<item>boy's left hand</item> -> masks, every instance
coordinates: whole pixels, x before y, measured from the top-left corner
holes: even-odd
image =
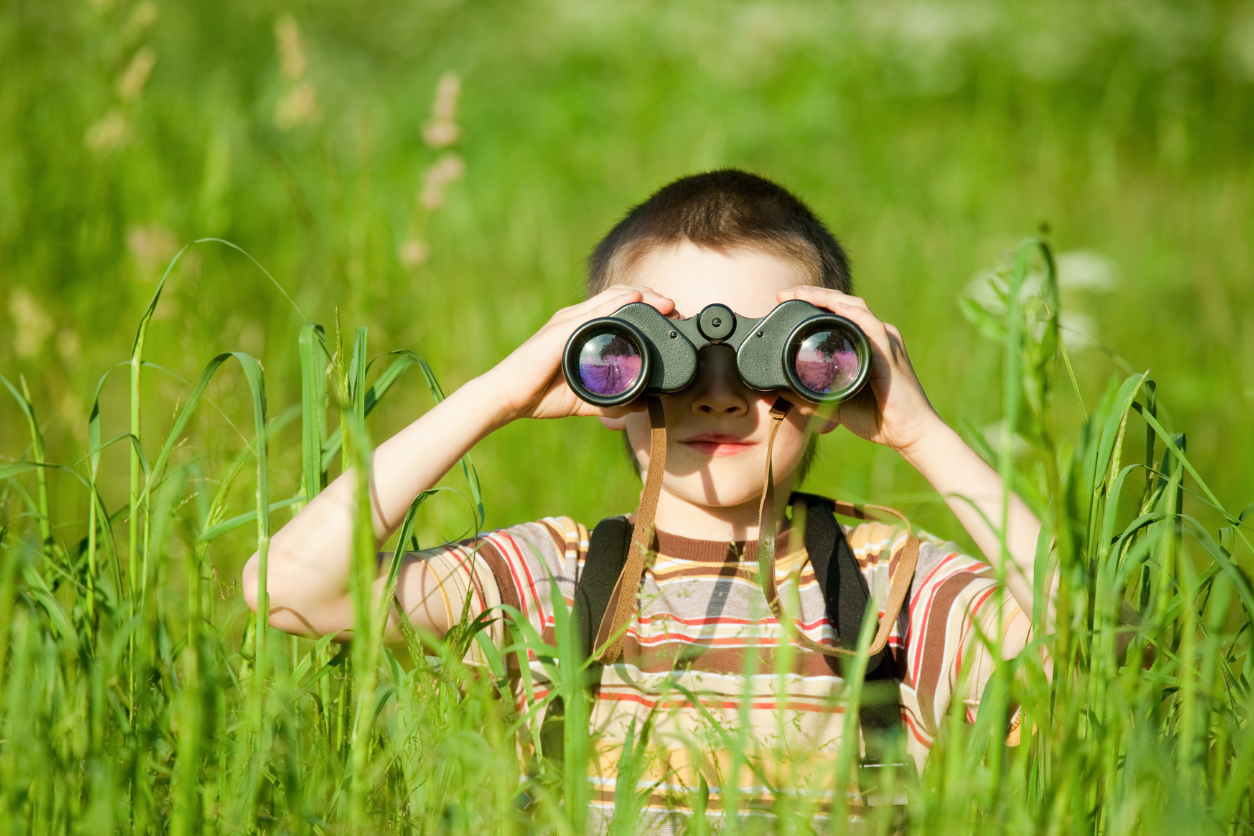
[[[883,322],[876,317],[861,298],[813,285],[803,285],[777,293],[778,302],[800,299],[849,319],[862,329],[871,345],[872,363],[868,383],[856,397],[837,406],[830,420],[843,425],[862,438],[891,448],[906,455],[941,419],[929,402],[908,357],[901,334],[895,326]],[[788,397],[806,413],[825,417],[823,409],[798,398]]]

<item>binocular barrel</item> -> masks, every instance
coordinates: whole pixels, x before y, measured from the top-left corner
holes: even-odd
[[[700,349],[714,345],[726,345],[735,351],[737,371],[746,387],[761,392],[788,390],[814,403],[836,403],[850,398],[860,390],[869,375],[871,357],[869,343],[860,328],[849,320],[801,300],[783,302],[760,320],[739,317],[720,303],[708,306],[695,316],[680,320],[668,319],[647,303],[634,303],[580,326],[568,340],[563,355],[563,372],[573,391],[583,400],[601,407],[624,405],[644,394],[676,392],[688,387],[697,375]]]

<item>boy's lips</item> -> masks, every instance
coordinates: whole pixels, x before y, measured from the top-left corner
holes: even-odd
[[[681,440],[681,443],[698,452],[709,455],[718,456],[733,456],[744,452],[756,446],[754,442],[750,442],[741,437],[729,434],[709,433],[704,433]]]

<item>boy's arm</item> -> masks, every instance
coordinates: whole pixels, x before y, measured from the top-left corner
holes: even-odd
[[[1030,619],[1033,615],[1034,564],[1041,523],[1016,494],[1008,493],[1009,503],[1003,507],[1004,483],[1000,474],[977,454],[956,432],[937,416],[911,447],[900,451],[904,458],[923,475],[942,497],[989,563],[999,568],[1003,558],[1001,539],[993,526],[1000,528],[1005,512],[1006,530],[1006,554],[1011,564],[1004,567],[1007,588]],[[1051,615],[1058,585],[1056,574],[1046,593],[1047,607]]]
[[[901,453],[932,485],[945,499],[949,507],[991,563],[996,566],[1001,552],[1001,542],[996,532],[988,523],[1001,524],[1003,482],[999,473],[986,462],[951,428],[938,418],[938,422],[914,448]],[[1007,587],[1029,618],[1033,617],[1033,600],[1035,552],[1042,525],[1017,495],[1010,493],[1007,515],[1007,551],[1013,564],[1006,567]],[[1059,577],[1055,574],[1046,592],[1047,624],[1052,629]],[[1121,606],[1120,624],[1140,625],[1140,617],[1131,603],[1124,599]],[[1134,635],[1131,630],[1121,630],[1116,639],[1116,654],[1121,660]]]
[[[582,303],[559,311],[539,331],[489,372],[465,385],[373,451],[370,485],[372,518],[376,543],[382,544],[399,525],[417,494],[434,486],[474,444],[498,428],[520,417],[555,418],[576,415],[618,417],[640,406],[601,410],[577,398],[567,385],[560,369],[561,353],[570,334],[585,321],[608,314],[631,302],[644,301],[666,314],[673,310],[674,302],[647,289],[616,286]],[[334,634],[347,639],[354,621],[350,580],[356,475],[351,469],[337,478],[273,536],[268,554],[267,584],[270,624],[284,631],[308,636]],[[414,624],[443,635],[450,626],[436,575],[420,560],[408,555],[403,562],[396,592],[402,607]],[[248,560],[243,573],[243,591],[248,607],[257,611],[260,570],[256,553]],[[383,592],[384,561],[375,585],[376,600]]]
[[[879,320],[862,299],[820,287],[803,286],[779,293],[780,300],[800,298],[853,320],[865,333],[872,347],[872,365],[868,386],[856,399],[840,404],[830,421],[844,425],[860,437],[895,449],[930,482],[941,495],[991,565],[1005,571],[1008,589],[1030,619],[1033,614],[1034,561],[1041,523],[1018,497],[1010,492],[1006,515],[1006,550],[1010,565],[1003,565],[1002,541],[994,527],[1002,526],[1004,487],[1002,478],[943,421],[930,404],[913,369],[898,329]],[[1058,585],[1056,576],[1046,592],[1051,613]]]
[[[269,551],[267,588],[270,596],[270,625],[287,632],[311,636],[343,632],[354,623],[353,605],[348,586],[351,564],[355,475],[351,470],[335,479],[273,537]],[[499,405],[484,388],[487,381],[480,377],[466,384],[376,449],[372,458],[371,489],[372,518],[376,540],[382,543],[399,524],[414,497],[437,483],[470,448],[500,424]],[[414,623],[442,635],[450,627],[436,579],[421,561],[406,556],[398,581],[397,596]],[[250,608],[256,611],[258,591],[258,557],[254,554],[243,570],[243,593]],[[380,596],[386,580],[382,572],[375,585],[375,597]]]

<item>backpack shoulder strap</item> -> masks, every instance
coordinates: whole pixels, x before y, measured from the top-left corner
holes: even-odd
[[[835,505],[832,500],[812,494],[793,493],[793,501],[802,503],[806,506],[804,541],[808,556],[823,595],[828,615],[836,629],[842,645],[848,649],[856,648],[870,594],[869,587],[841,527],[834,517]],[[884,647],[867,659],[867,675],[880,666],[887,652]]]
[[[803,503],[806,508],[804,541],[809,559],[823,594],[828,616],[833,622],[844,648],[856,648],[870,594],[870,589],[841,527],[835,518],[836,503],[824,497],[798,492],[793,494],[793,501]],[[885,645],[867,659],[863,698],[859,718],[866,750],[865,764],[883,763],[887,737],[897,733],[901,726],[900,697],[888,651]],[[888,612],[885,620],[894,620],[894,613]]]
[[[633,528],[624,516],[614,516],[602,520],[591,533],[588,552],[582,569],[575,582],[573,613],[574,627],[583,658],[592,658],[599,627],[608,609],[613,591],[627,559]],[[554,697],[547,710],[540,731],[540,742],[544,756],[560,767],[564,762],[565,704],[561,697]],[[595,663],[589,672],[593,686],[601,666]]]
[[[624,515],[604,518],[590,534],[589,548],[582,571],[576,580],[573,616],[583,655],[590,658],[593,654],[595,640],[627,558],[634,528]]]

